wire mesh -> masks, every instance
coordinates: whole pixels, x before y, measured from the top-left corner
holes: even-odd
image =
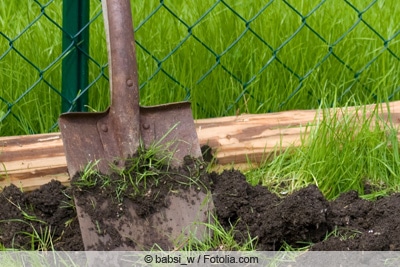
[[[150,105],[187,100],[191,101],[195,118],[224,116],[242,113],[257,113],[287,110],[316,108],[321,105],[369,103],[399,99],[400,83],[400,9],[394,0],[339,0],[275,0],[265,1],[261,0],[149,1],[132,0],[140,84],[141,105]],[[62,50],[61,39],[64,32],[62,24],[62,0],[41,1],[37,0],[27,0],[20,4],[4,4],[0,11],[0,135],[9,135],[57,131],[57,118],[61,112],[62,82],[61,68],[63,59],[80,45],[73,42],[67,49]],[[71,110],[83,94],[89,93],[88,109],[93,111],[104,110],[109,104],[107,56],[100,0],[90,0],[90,21],[86,26],[90,32],[90,45],[87,57],[89,66],[88,85],[72,98],[67,100]]]

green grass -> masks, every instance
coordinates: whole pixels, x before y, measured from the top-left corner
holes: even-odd
[[[226,229],[221,225],[216,216],[212,216],[212,222],[204,223],[205,226],[208,231],[212,232],[212,234],[201,240],[192,235],[188,240],[185,240],[185,246],[180,250],[187,251],[216,251],[214,250],[223,251],[252,251],[256,250],[256,242],[257,238],[251,237],[249,233],[247,240],[245,242],[239,243],[235,240],[235,234],[234,232],[235,228],[234,224],[230,229]]]
[[[160,144],[161,140],[158,141],[146,149],[141,141],[136,155],[128,159],[124,160],[124,167],[122,168],[119,166],[111,164],[110,168],[113,173],[117,174],[120,179],[116,179],[98,172],[97,166],[100,160],[87,164],[81,173],[80,177],[72,182],[72,184],[80,188],[92,188],[99,185],[102,188],[110,187],[115,189],[115,198],[118,202],[122,202],[128,188],[132,189],[129,195],[131,197],[140,196],[147,192],[147,188],[151,185],[158,186],[158,182],[159,176],[167,175],[170,168],[170,164],[174,153],[168,150],[168,144],[164,147],[165,144]],[[197,177],[187,177],[189,182],[193,178],[199,178]],[[164,137],[168,135],[167,133]]]
[[[22,225],[27,224],[29,231],[24,231],[16,232],[14,238],[26,238],[27,242],[24,248],[28,251],[53,251],[54,247],[53,245],[57,240],[54,239],[54,232],[51,228],[51,226],[46,225],[46,223],[40,220],[33,216],[27,216],[27,212],[20,209],[24,219],[18,219],[0,220],[0,224],[2,223],[9,224],[14,223],[18,223]],[[7,248],[0,244],[0,251],[14,250],[19,250],[22,248]]]
[[[398,129],[380,118],[378,105],[368,116],[364,107],[358,109],[360,116],[356,116],[343,107],[343,112],[330,113],[326,110],[320,110],[323,116],[321,120],[316,120],[315,125],[307,127],[308,135],[302,137],[302,144],[297,147],[292,147],[281,153],[277,153],[273,159],[262,164],[260,168],[252,170],[246,175],[252,184],[262,183],[274,192],[286,194],[310,184],[316,184],[325,196],[329,199],[334,199],[341,193],[356,189],[364,198],[373,199],[379,196],[399,191],[400,177],[399,144],[397,137]],[[364,190],[365,184],[373,187],[375,192],[365,195]]]
[[[395,0],[378,1],[361,16],[379,35],[375,33],[363,22],[352,28],[358,21],[358,12],[354,9],[363,10],[367,7],[363,0],[352,1],[354,8],[343,1],[327,1],[313,12],[319,1],[295,1],[290,6],[282,1],[266,2],[228,1],[216,5],[214,0],[192,2],[184,1],[164,1],[164,6],[160,6],[160,1],[152,0],[145,3],[132,0],[132,8],[136,30],[137,50],[142,105],[151,105],[186,100],[192,101],[194,116],[198,118],[214,117],[242,113],[258,113],[285,110],[317,108],[322,99],[332,104],[338,98],[342,101],[337,104],[344,105],[350,99],[354,99],[358,105],[389,99],[398,99],[400,58],[399,19],[391,15],[400,12],[400,7]],[[56,121],[61,109],[59,95],[56,91],[61,89],[61,60],[62,32],[55,24],[62,25],[62,0],[52,0],[45,5],[45,16],[41,14],[41,7],[34,1],[0,3],[0,65],[0,136],[48,132],[57,130]],[[101,6],[99,1],[91,0],[89,81],[93,84],[90,89],[90,107],[95,110],[103,110],[109,105],[109,85],[104,75],[108,74],[103,20],[100,14]],[[326,58],[330,45],[334,54]],[[300,14],[306,18],[307,25],[303,25]],[[383,39],[388,41],[386,51]]]

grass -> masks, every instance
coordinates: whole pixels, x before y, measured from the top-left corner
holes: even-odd
[[[358,105],[390,99],[399,99],[399,56],[398,19],[391,14],[400,12],[395,0],[382,2],[377,1],[364,12],[362,17],[365,23],[359,21],[359,12],[367,7],[364,0],[352,1],[353,7],[344,1],[327,1],[317,8],[319,1],[297,1],[291,4],[280,1],[260,1],[249,4],[245,1],[225,1],[217,4],[212,0],[198,2],[194,5],[186,1],[166,1],[160,6],[160,1],[152,0],[144,4],[133,0],[132,10],[136,29],[137,53],[141,91],[141,105],[151,105],[186,100],[191,100],[195,118],[215,117],[240,113],[258,113],[285,110],[317,108],[322,100],[332,103],[339,99],[339,105],[345,105],[349,99],[354,99]],[[62,0],[54,0],[47,3],[42,14],[39,2],[27,1],[22,4],[14,2],[0,5],[0,85],[0,136],[57,131],[56,120],[60,113],[61,63],[62,32],[58,26],[62,24]],[[91,0],[89,80],[91,84],[89,108],[103,111],[109,104],[107,57],[100,1]],[[302,24],[302,17],[306,17],[307,24]],[[366,23],[376,31],[371,30]]]
[[[399,144],[397,137],[397,129],[392,125],[385,122],[378,116],[379,110],[378,106],[368,114],[365,108],[359,107],[357,113],[362,115],[356,116],[346,108],[342,109],[344,113],[331,113],[326,110],[321,110],[323,117],[314,127],[308,127],[308,134],[302,138],[302,144],[297,147],[293,147],[274,156],[272,160],[264,162],[261,167],[248,172],[247,177],[252,184],[262,184],[274,192],[286,194],[310,184],[316,184],[325,196],[329,199],[334,199],[341,193],[356,189],[366,199],[374,199],[379,196],[399,191],[400,177]],[[375,188],[374,192],[365,194],[364,189],[366,184]]]
[[[172,170],[171,174],[180,176],[185,179],[179,180],[174,179],[174,182],[190,187],[195,185],[200,191],[200,188],[207,188],[199,179],[202,171],[205,167],[203,162],[194,158],[194,168],[186,166],[188,173],[187,177],[175,171],[171,168],[171,164],[174,160],[173,141],[165,142],[163,141],[177,125],[173,125],[160,139],[156,141],[146,148],[141,139],[136,154],[128,159],[124,159],[124,165],[122,168],[116,164],[111,164],[110,168],[114,175],[115,173],[118,179],[113,178],[109,175],[100,174],[97,167],[100,160],[88,163],[83,170],[79,178],[72,183],[76,186],[83,188],[91,188],[99,185],[101,188],[110,187],[115,189],[115,196],[118,202],[122,202],[123,197],[128,190],[130,191],[129,196],[131,197],[142,196],[147,193],[148,188],[152,186],[158,187],[160,177],[168,176]],[[173,191],[172,186],[169,190]]]
[[[190,239],[185,242],[187,244],[180,250],[187,251],[211,251],[215,250],[222,251],[254,251],[256,248],[256,238],[250,236],[249,233],[248,239],[244,242],[240,244],[234,239],[234,231],[235,227],[234,225],[228,230],[223,227],[218,220],[219,219],[215,216],[212,217],[212,222],[205,223],[206,229],[213,233],[213,234],[207,237],[200,241],[195,237],[190,237]]]
[[[98,172],[97,167],[99,161],[88,163],[77,180],[73,181],[74,185],[81,188],[91,188],[97,186],[104,188],[109,187],[115,189],[115,193],[114,197],[121,203],[125,194],[129,190],[129,194],[131,197],[140,196],[147,192],[147,188],[153,185],[157,187],[159,176],[165,174],[167,175],[173,155],[173,153],[167,149],[158,141],[146,149],[141,141],[136,155],[135,156],[125,160],[125,164],[124,169],[115,165],[110,166],[112,172],[116,174],[120,179],[116,179]]]
[[[53,251],[54,249],[53,243],[58,241],[54,239],[54,231],[52,231],[50,226],[46,225],[46,223],[35,218],[31,216],[26,217],[26,212],[21,210],[22,214],[23,212],[24,219],[18,219],[0,220],[0,223],[4,223],[9,224],[14,223],[18,223],[23,225],[26,224],[30,230],[28,231],[22,231],[15,233],[15,238],[19,238],[23,237],[27,238],[28,242],[25,248],[29,251]],[[0,251],[14,250],[14,248],[6,248],[0,243]]]

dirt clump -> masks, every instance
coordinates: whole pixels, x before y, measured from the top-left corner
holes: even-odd
[[[296,243],[309,242],[317,242],[322,239],[328,230],[327,217],[328,203],[316,186],[310,186],[294,193],[286,198],[282,199],[270,192],[264,187],[258,185],[254,187],[247,183],[243,174],[235,171],[224,171],[221,175],[213,174],[212,177],[214,182],[212,192],[217,216],[222,225],[228,228],[235,225],[236,239],[240,242],[245,242],[250,236],[256,238],[258,250],[278,250],[285,242],[297,247]]]

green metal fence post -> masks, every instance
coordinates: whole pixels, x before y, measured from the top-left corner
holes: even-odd
[[[87,92],[82,94],[71,109],[71,101],[83,90],[87,87],[88,83],[88,57],[87,57],[89,45],[89,29],[88,27],[82,30],[88,24],[89,18],[89,0],[63,0],[63,29],[64,29],[62,45],[64,51],[70,47],[70,51],[63,60],[62,65],[62,93],[63,97],[62,104],[62,112],[70,111],[85,111],[87,110],[86,106],[88,101],[88,96]]]

